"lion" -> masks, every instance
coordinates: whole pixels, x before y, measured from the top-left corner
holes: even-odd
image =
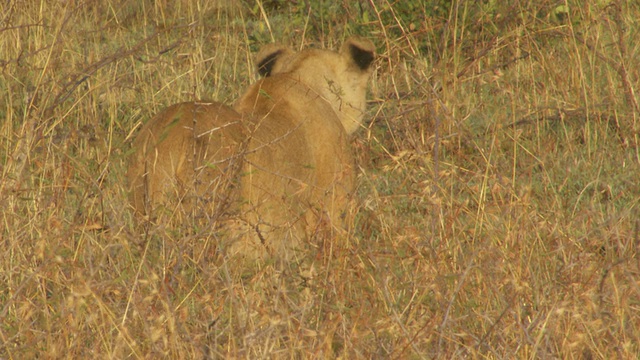
[[[273,44],[265,46],[258,54],[256,60],[259,74],[264,77],[249,87],[231,108],[216,102],[190,102],[173,105],[157,115],[144,125],[133,144],[134,154],[131,159],[127,175],[129,181],[131,204],[138,214],[152,218],[161,214],[196,216],[207,223],[218,226],[229,255],[254,259],[274,255],[288,260],[296,257],[304,242],[319,233],[343,233],[348,230],[350,213],[349,204],[355,184],[355,165],[349,142],[351,136],[362,124],[366,106],[367,87],[374,58],[374,45],[368,40],[356,36],[346,40],[339,51],[308,49],[296,52],[285,46]]]
[[[127,175],[129,186],[129,199],[138,216],[158,216],[168,214],[181,220],[180,215],[199,209],[194,215],[218,218],[231,200],[234,173],[240,169],[242,161],[240,146],[248,135],[243,125],[242,116],[230,107],[217,102],[185,102],[170,106],[155,116],[142,127],[132,144],[134,154],[129,160]]]

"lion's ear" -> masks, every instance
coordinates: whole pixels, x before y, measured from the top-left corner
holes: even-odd
[[[375,49],[374,45],[370,40],[358,37],[351,37],[342,45],[341,53],[345,56],[349,57],[349,60],[353,62],[358,68],[364,71],[369,69],[375,57]]]
[[[268,44],[261,49],[256,57],[257,68],[260,75],[264,77],[268,77],[279,72],[282,67],[283,59],[292,53],[292,50],[282,45],[276,44]]]

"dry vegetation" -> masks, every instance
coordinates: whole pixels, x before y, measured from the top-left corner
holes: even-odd
[[[634,0],[506,1],[415,1],[410,4],[384,0],[331,2],[271,1],[242,3],[199,0],[164,1],[12,0],[0,3],[0,359],[47,358],[491,358],[636,359],[640,354],[640,180],[640,26],[640,4]],[[299,264],[261,264],[251,273],[227,263],[216,245],[215,233],[192,227],[174,228],[157,223],[145,229],[136,225],[126,200],[124,166],[136,128],[164,106],[187,99],[210,98],[230,103],[255,79],[251,55],[271,38],[297,46],[337,47],[348,34],[365,34],[377,44],[379,56],[373,81],[368,125],[353,141],[360,169],[357,225],[347,241],[325,240],[310,246],[307,258]]]

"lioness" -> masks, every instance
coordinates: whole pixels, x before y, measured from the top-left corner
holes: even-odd
[[[138,213],[155,216],[162,212],[187,212],[221,224],[230,244],[227,248],[231,255],[238,254],[251,258],[273,255],[290,259],[304,240],[319,231],[344,229],[350,193],[353,189],[355,176],[353,158],[348,144],[349,136],[361,126],[366,103],[366,90],[374,55],[374,45],[368,40],[352,37],[345,42],[339,52],[311,49],[295,52],[286,47],[272,44],[261,50],[257,56],[258,72],[265,77],[252,85],[231,109],[219,103],[182,103],[169,107],[148,122],[133,143],[135,153],[129,165],[128,176],[131,188],[131,203]]]

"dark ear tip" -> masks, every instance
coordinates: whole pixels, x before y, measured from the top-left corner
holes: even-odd
[[[272,43],[264,46],[258,53],[256,57],[257,68],[260,75],[266,77],[273,75],[274,71],[279,72],[278,65],[284,57],[285,57],[292,52],[289,48],[277,43]]]
[[[258,72],[261,76],[266,77],[270,76],[272,72],[277,58],[282,52],[282,50],[278,50],[268,55],[260,60],[257,65]]]
[[[374,56],[373,52],[361,49],[354,45],[350,45],[350,52],[353,59],[357,66],[362,70],[367,70],[373,61],[374,60]]]
[[[345,45],[351,57],[357,66],[362,70],[367,70],[372,63],[375,57],[375,48],[372,42],[367,39],[357,37],[353,37],[348,39]]]

